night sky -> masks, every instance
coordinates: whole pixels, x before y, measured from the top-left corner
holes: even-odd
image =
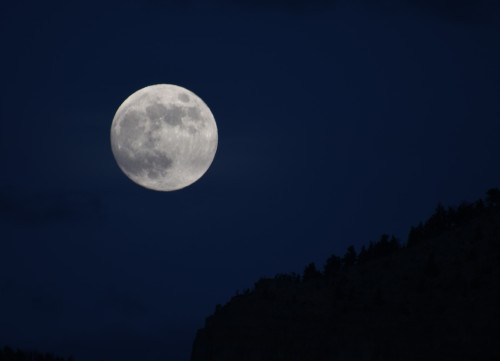
[[[495,1],[410,1],[291,1],[122,1],[71,2],[13,1],[0,9],[1,75],[0,126],[0,347],[6,345],[75,356],[77,361],[148,360],[188,361],[195,334],[218,303],[224,303],[237,292],[253,286],[258,278],[286,272],[301,272],[306,264],[314,260],[320,268],[331,253],[342,255],[349,244],[359,246],[388,232],[405,241],[410,227],[429,216],[439,201],[448,206],[480,198],[489,187],[500,187],[500,15]],[[113,157],[109,140],[112,118],[122,101],[141,87],[160,83],[178,84],[196,93],[208,104],[217,122],[220,137],[217,153],[209,171],[194,185],[176,192],[154,192],[136,185],[121,172]]]

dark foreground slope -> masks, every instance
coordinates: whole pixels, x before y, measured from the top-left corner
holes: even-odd
[[[471,213],[459,222],[440,222],[429,223],[412,231],[412,244],[382,257],[362,262],[360,256],[353,266],[346,265],[347,260],[344,256],[342,267],[326,274],[310,272],[306,278],[289,275],[283,275],[257,282],[254,289],[233,297],[226,305],[217,308],[215,314],[207,318],[205,326],[196,334],[191,361],[250,361],[419,360],[460,360],[489,361],[500,360],[500,210],[497,204],[483,208],[482,203],[477,203],[480,211]],[[426,237],[415,238],[415,233],[430,231]]]

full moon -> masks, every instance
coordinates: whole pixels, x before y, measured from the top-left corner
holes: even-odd
[[[215,156],[218,140],[217,126],[213,115],[207,105],[194,93],[179,86],[168,84],[159,84],[143,88],[130,95],[119,107],[114,117],[111,128],[111,145],[113,154],[121,170],[134,182],[149,189],[160,191],[174,191],[188,186],[200,179],[209,168]]]

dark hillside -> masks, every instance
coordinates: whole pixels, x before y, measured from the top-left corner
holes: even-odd
[[[279,275],[273,278],[259,280],[253,289],[232,298],[226,305],[217,307],[215,314],[207,318],[204,328],[198,331],[192,351],[191,361],[245,361],[420,360],[500,360],[500,199],[498,190],[490,190],[486,200],[447,209],[439,205],[429,221],[411,229],[407,245],[401,247],[395,238],[382,236],[380,241],[364,248],[358,256],[352,247],[343,257],[330,256],[323,272],[319,272],[313,264],[307,266],[303,275]]]

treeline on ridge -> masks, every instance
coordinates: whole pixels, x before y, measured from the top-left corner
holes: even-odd
[[[416,226],[411,227],[406,243],[402,244],[396,237],[383,234],[378,241],[363,245],[358,253],[353,245],[349,246],[342,257],[333,254],[326,261],[323,270],[319,270],[313,261],[308,264],[301,275],[295,273],[279,274],[272,278],[261,278],[254,284],[254,290],[266,289],[269,282],[284,284],[290,283],[308,282],[312,280],[331,278],[355,265],[365,264],[391,255],[403,248],[410,248],[420,243],[440,235],[445,232],[466,224],[490,209],[500,207],[500,189],[492,188],[486,192],[486,197],[473,203],[463,202],[456,207],[445,208],[442,204],[438,204],[434,212],[427,221],[420,223]],[[478,228],[476,237],[481,237],[481,230]],[[246,289],[243,294],[251,293],[252,289]],[[222,306],[217,305],[217,310]]]

